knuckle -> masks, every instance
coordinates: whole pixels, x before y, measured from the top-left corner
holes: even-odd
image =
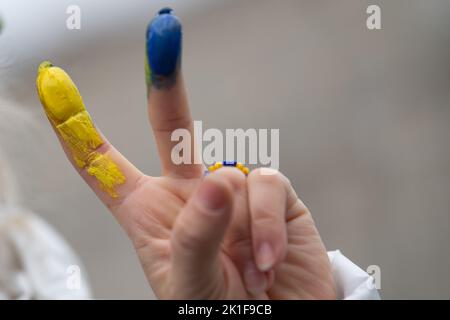
[[[268,225],[268,226],[272,225],[276,225],[280,224],[281,217],[276,213],[269,210],[265,208],[257,208],[255,214],[254,223],[260,225]]]
[[[286,183],[285,179],[287,179],[285,176],[278,171],[273,170],[273,174],[267,174],[265,168],[258,168],[250,173],[249,180],[250,178],[253,182],[255,180],[259,183],[264,183],[269,184],[278,188],[284,187],[285,183]]]

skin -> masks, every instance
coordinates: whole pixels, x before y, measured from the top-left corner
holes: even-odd
[[[60,135],[59,131],[55,130],[69,159],[82,177],[107,207],[126,232],[133,244],[150,285],[158,298],[165,299],[336,299],[335,287],[330,264],[325,247],[316,228],[309,210],[297,196],[288,179],[279,172],[273,172],[269,175],[261,174],[261,170],[253,170],[247,177],[239,169],[227,167],[219,169],[204,177],[204,166],[196,164],[175,165],[171,160],[171,150],[175,143],[170,140],[170,133],[177,128],[189,129],[193,137],[193,124],[189,109],[182,75],[180,70],[169,88],[150,87],[148,97],[148,115],[158,149],[162,170],[161,177],[153,177],[143,174],[127,160],[102,136],[103,143],[93,151],[102,155],[107,155],[120,169],[125,178],[124,182],[116,186],[117,197],[112,197],[100,187],[95,177],[89,174],[87,168],[78,166],[72,156],[70,147]]]

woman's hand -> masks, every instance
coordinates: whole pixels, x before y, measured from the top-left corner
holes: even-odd
[[[247,178],[239,170],[232,168],[223,168],[203,178],[162,177],[158,178],[143,177],[138,185],[116,210],[116,214],[126,216],[128,232],[134,243],[145,272],[157,296],[161,298],[200,299],[317,299],[335,298],[334,285],[329,262],[325,249],[308,210],[298,198],[286,178],[280,174],[262,175],[259,170],[252,171]]]
[[[309,211],[297,196],[287,178],[278,172],[263,173],[256,169],[247,176],[235,168],[223,168],[204,176],[204,166],[197,164],[175,165],[170,155],[175,144],[169,137],[175,129],[186,128],[193,138],[193,127],[180,68],[181,44],[181,25],[170,10],[165,9],[150,23],[147,35],[147,55],[148,111],[162,166],[162,177],[151,177],[143,174],[129,162],[101,135],[94,140],[80,141],[92,133],[89,125],[90,117],[84,116],[82,124],[66,124],[85,109],[70,104],[77,99],[65,99],[63,108],[60,102],[50,99],[53,92],[74,91],[70,83],[54,81],[41,75],[45,68],[54,68],[49,64],[43,65],[38,81],[38,90],[48,116],[70,160],[83,178],[108,208],[127,233],[133,243],[147,278],[157,297],[167,299],[335,299],[334,282],[327,254]],[[103,156],[114,165],[92,167]],[[102,176],[97,170],[104,170]],[[113,186],[113,191],[106,188]]]

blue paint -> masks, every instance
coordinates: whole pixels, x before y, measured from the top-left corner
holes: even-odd
[[[173,14],[173,10],[169,8],[164,8],[159,11],[157,16],[151,21],[147,29],[146,36],[146,53],[147,59],[146,63],[147,82],[148,86],[154,86],[158,88],[170,87],[175,82],[177,73],[180,67],[181,62],[182,40],[182,27],[178,18]]]
[[[223,166],[231,166],[235,167],[237,164],[237,162],[235,161],[223,161]]]
[[[173,13],[173,9],[172,9],[169,7],[164,7],[166,8],[162,8],[158,13],[159,15],[166,14],[171,14]]]

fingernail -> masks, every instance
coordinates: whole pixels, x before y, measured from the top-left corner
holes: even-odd
[[[182,28],[179,19],[173,14],[173,10],[169,8],[163,8],[158,13],[156,17],[152,20],[148,26],[146,34],[146,80],[148,88],[155,87],[159,89],[171,87],[175,82],[176,78],[181,62],[182,40]]]
[[[272,268],[275,261],[275,257],[273,249],[271,245],[267,242],[263,242],[260,246],[258,250],[256,259],[259,270],[263,272],[270,270]]]
[[[207,212],[217,213],[221,213],[226,206],[228,202],[228,197],[226,193],[221,186],[214,182],[207,179],[204,180],[199,188],[197,195],[200,201],[208,210]]]
[[[250,293],[254,295],[258,295],[265,291],[267,287],[267,279],[266,275],[258,270],[253,262],[249,262],[245,268],[244,273],[244,281],[247,289]]]

